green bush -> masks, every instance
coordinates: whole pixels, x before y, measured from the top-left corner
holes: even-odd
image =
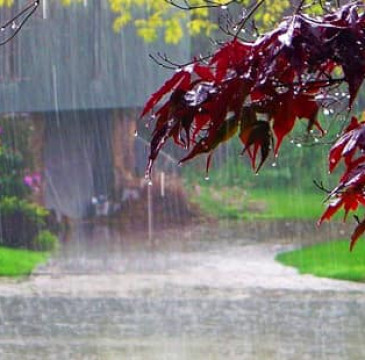
[[[25,184],[24,179],[23,181],[25,165],[23,157],[21,153],[12,150],[1,144],[0,149],[0,196],[1,198],[9,196],[12,197],[12,196],[25,197],[31,193],[31,188]]]
[[[36,249],[36,241],[37,237],[42,231],[47,229],[47,220],[49,216],[49,211],[35,204],[31,203],[26,200],[15,197],[6,197],[0,200],[0,209],[1,245],[9,247],[19,248]]]
[[[45,251],[47,252],[54,251],[58,248],[58,244],[59,245],[57,236],[52,233],[48,230],[43,230],[34,238],[33,243],[33,249],[39,251]]]

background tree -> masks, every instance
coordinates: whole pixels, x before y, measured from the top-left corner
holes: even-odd
[[[152,42],[156,40],[163,34],[166,43],[176,44],[180,41],[185,33],[194,36],[200,34],[211,36],[213,32],[219,28],[219,24],[212,19],[212,14],[220,11],[222,17],[221,21],[224,27],[228,12],[232,9],[236,9],[238,5],[243,9],[250,6],[251,1],[247,0],[216,0],[212,1],[200,0],[107,0],[110,8],[110,9],[116,16],[113,24],[113,28],[116,32],[121,31],[123,27],[131,24],[135,26],[138,34],[147,42]],[[261,25],[265,27],[271,26],[290,7],[290,1],[286,0],[267,0],[255,14],[255,20]],[[77,5],[84,6],[84,0],[58,0],[65,6]],[[14,5],[15,0],[0,0],[0,7],[10,7]],[[180,10],[189,10],[188,12]],[[236,14],[236,10],[232,13]]]
[[[0,242],[2,246],[25,248],[48,251],[56,249],[58,238],[48,230],[54,220],[49,211],[43,207],[34,203],[31,198],[32,193],[38,192],[42,181],[41,175],[32,170],[32,160],[29,149],[30,145],[29,139],[31,131],[30,124],[22,120],[15,123],[10,117],[2,117],[0,121],[0,224],[1,231]],[[27,21],[34,14],[40,2],[36,0],[20,10],[13,16],[3,20],[0,26],[3,35],[0,42],[0,46],[4,45],[13,40]],[[3,1],[2,5],[11,6],[11,1]]]

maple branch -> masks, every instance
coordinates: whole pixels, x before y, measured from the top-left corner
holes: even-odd
[[[237,39],[239,34],[247,23],[247,22],[254,14],[263,4],[265,1],[266,0],[261,0],[256,3],[256,4],[242,20],[237,30],[234,38]]]
[[[173,61],[168,58],[166,54],[162,54],[159,52],[155,55],[149,54],[149,56],[156,64],[161,66],[169,70],[176,70],[181,69],[190,65],[192,65],[198,62],[203,62],[209,59],[214,55],[210,54],[205,56],[201,56],[197,59],[195,59],[189,62],[181,64],[173,62]]]
[[[297,7],[294,12],[294,14],[298,14],[302,9],[304,5],[305,1],[306,0],[301,0],[301,1]]]
[[[9,27],[15,31],[8,38],[1,42],[0,41],[0,46],[4,45],[11,41],[20,31],[24,25],[37,9],[40,3],[40,0],[35,0],[34,2],[27,6],[12,18],[2,25],[0,27],[0,31],[4,31]],[[15,21],[19,19],[21,19],[19,25],[15,25]]]
[[[154,55],[150,54],[149,53],[149,57],[158,65],[169,70],[176,70],[176,67],[171,66],[167,65],[161,61],[158,60]]]
[[[167,3],[179,9],[188,11],[191,10],[205,8],[221,8],[237,2],[237,0],[229,0],[225,3],[218,3],[214,1],[210,0],[205,0],[206,5],[191,5],[189,1],[190,0],[184,0],[185,6],[179,4],[174,1],[176,0],[163,0]]]

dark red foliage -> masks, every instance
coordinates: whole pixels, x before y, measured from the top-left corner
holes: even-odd
[[[359,238],[365,231],[365,218],[363,221],[359,222],[352,235],[351,236],[350,251],[352,251],[356,243]]]
[[[365,205],[365,156],[362,155],[365,149],[365,122],[359,122],[356,117],[352,117],[351,122],[342,135],[332,147],[329,154],[329,168],[331,172],[336,167],[340,160],[344,160],[345,170],[337,187],[330,192],[328,199],[330,203],[318,223],[320,224],[325,220],[329,220],[339,209],[343,208],[345,212],[345,220],[349,211],[356,211],[359,205]],[[360,235],[365,231],[365,225],[362,221],[356,228],[351,238],[352,239],[350,247],[352,249]]]
[[[252,168],[258,171],[272,150],[277,156],[282,141],[292,130],[298,118],[308,120],[308,132],[315,126],[324,134],[316,117],[324,99],[335,88],[343,84],[347,85],[349,110],[365,77],[365,16],[361,2],[344,5],[335,12],[319,18],[314,18],[298,13],[286,18],[276,29],[251,42],[244,42],[235,37],[220,47],[207,63],[196,59],[190,64],[179,69],[148,101],[142,112],[142,116],[152,113],[155,120],[155,128],[152,136],[149,163],[146,175],[150,176],[151,168],[160,150],[170,137],[178,145],[184,147],[188,153],[181,161],[181,164],[201,154],[208,154],[207,171],[214,151],[222,143],[237,134],[244,147],[242,152],[250,157]],[[365,204],[364,188],[365,182],[365,156],[361,154],[365,149],[365,124],[354,118],[344,134],[331,149],[329,159],[331,172],[340,160],[344,160],[346,170],[338,185],[329,195],[329,205],[319,222],[330,219],[335,212],[343,207],[346,213],[357,209],[359,204]],[[355,231],[353,244],[365,226],[360,224]],[[258,152],[262,156],[257,166],[256,161]]]
[[[344,82],[348,84],[350,107],[365,76],[364,37],[365,16],[358,13],[358,7],[353,4],[343,7],[334,14],[325,15],[322,19],[312,19],[300,13],[287,18],[277,29],[262,36],[254,42],[243,42],[235,38],[222,46],[207,63],[196,60],[178,71],[155,93],[151,96],[142,112],[142,116],[154,111],[154,107],[164,99],[166,95],[171,95],[156,112],[156,128],[153,134],[148,172],[150,174],[152,164],[168,138],[172,138],[177,144],[186,148],[189,152],[180,162],[184,162],[202,153],[211,154],[218,145],[233,136],[240,127],[239,135],[251,160],[254,168],[256,153],[261,149],[261,165],[268,156],[272,146],[273,133],[276,139],[274,151],[277,155],[283,139],[291,132],[298,118],[308,119],[308,131],[315,125],[321,130],[317,120],[317,115],[320,105],[316,99],[323,91]],[[245,108],[256,114],[250,119],[258,124],[245,125]],[[338,68],[342,70],[343,78],[337,79],[333,78],[333,71]],[[336,150],[333,157],[337,161]],[[246,137],[251,130],[252,136]]]

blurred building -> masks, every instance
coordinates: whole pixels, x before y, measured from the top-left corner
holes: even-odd
[[[56,209],[59,213],[75,218],[85,217],[89,214],[92,198],[102,196],[118,198],[129,183],[134,181],[145,165],[140,163],[147,145],[135,137],[136,123],[140,109],[150,94],[164,82],[169,73],[149,59],[149,54],[160,52],[170,54],[175,61],[186,61],[189,57],[189,39],[176,46],[168,46],[161,42],[148,44],[137,36],[133,27],[129,26],[119,33],[112,32],[113,17],[107,0],[87,0],[71,6],[63,7],[60,1],[43,0],[40,7],[15,39],[0,48],[0,113],[31,118],[35,129],[32,144],[37,169],[43,174],[44,184],[41,197],[47,207]],[[1,9],[1,19],[9,19],[18,9]]]

